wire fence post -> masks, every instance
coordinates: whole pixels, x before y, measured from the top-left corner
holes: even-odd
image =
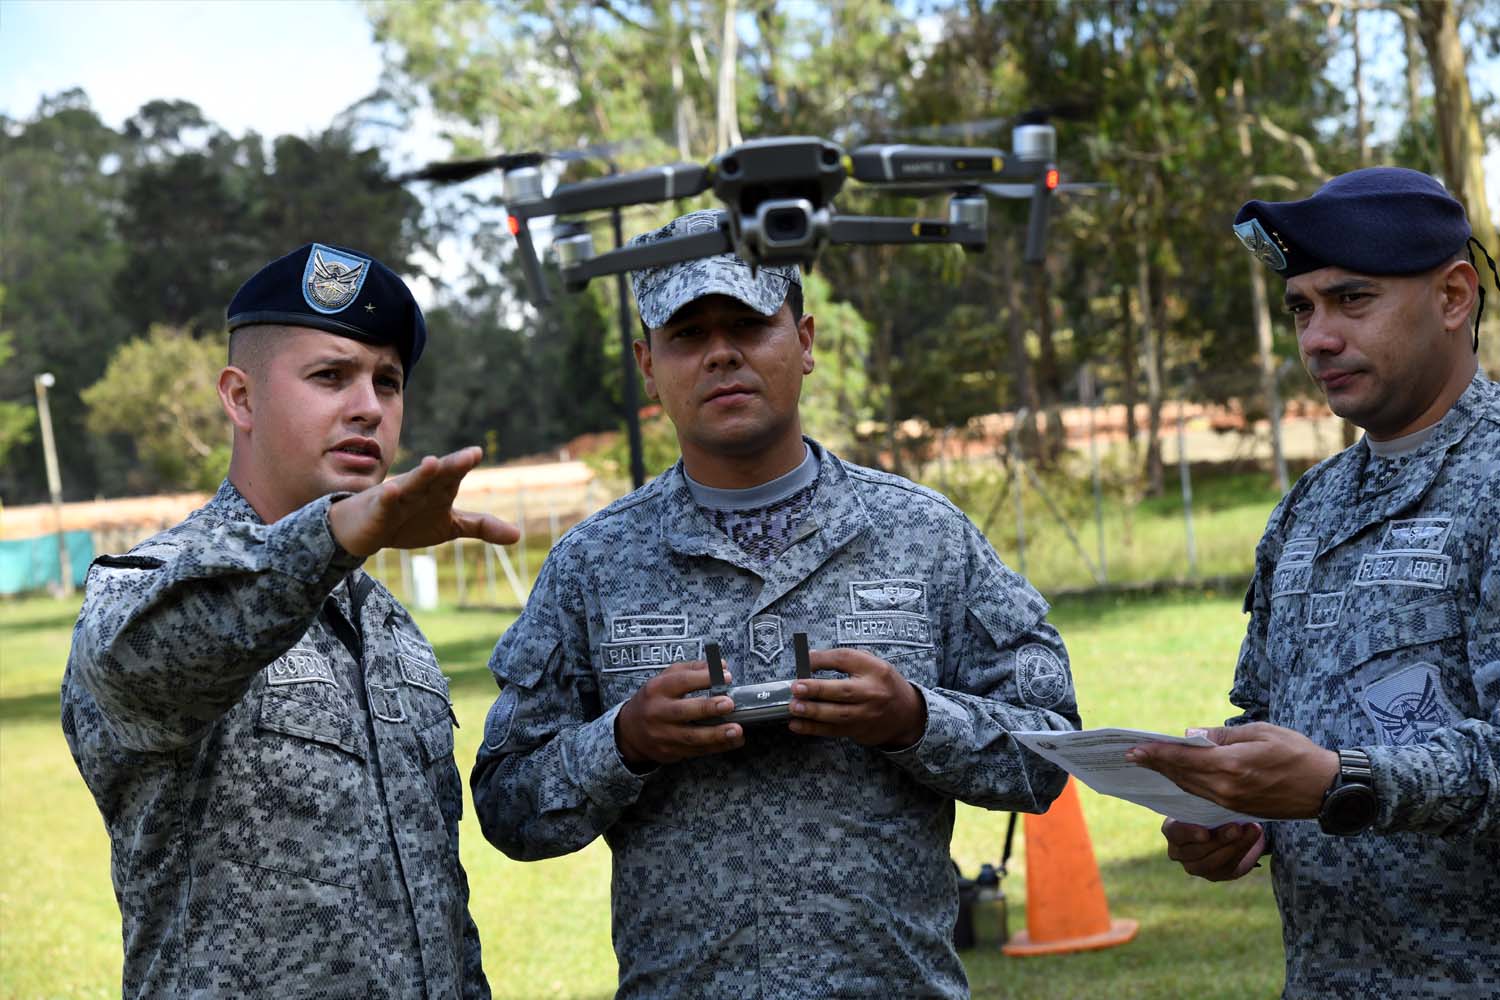
[[[1108,577],[1107,553],[1103,515],[1101,472],[1096,433],[1096,421],[1097,399],[1091,365],[1084,365],[1080,372],[1083,400],[1088,410],[1088,435],[1095,514],[1098,556],[1098,579],[1101,585],[1107,583]]]
[[[457,602],[460,607],[466,604],[466,586],[463,547],[463,537],[454,538],[452,546],[454,557],[456,586],[457,590]]]
[[[1185,431],[1185,402],[1179,398],[1177,429],[1181,489],[1183,501],[1189,578],[1197,579],[1195,535],[1193,521],[1191,476],[1187,453]]]

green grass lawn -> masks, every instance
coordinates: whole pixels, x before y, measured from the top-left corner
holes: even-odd
[[[37,599],[0,602],[0,998],[118,996],[121,953],[119,917],[108,877],[108,847],[99,815],[71,761],[57,723],[57,690],[77,604]],[[1280,990],[1282,960],[1278,924],[1267,877],[1261,870],[1228,887],[1190,880],[1163,857],[1156,815],[1081,788],[1080,793],[1113,915],[1140,921],[1140,937],[1124,947],[1091,954],[1025,959],[970,953],[965,956],[976,997],[1267,997]],[[1086,724],[1161,728],[1168,731],[1221,719],[1231,711],[1223,696],[1243,627],[1238,594],[1065,599],[1052,615],[1070,647]],[[473,887],[473,913],[483,936],[487,971],[497,998],[608,997],[614,988],[615,964],[609,937],[609,857],[601,841],[570,857],[532,864],[512,863],[486,844],[471,817],[465,817],[462,854]],[[449,609],[418,616],[453,682],[460,768],[467,772],[494,689],[485,664],[494,639],[510,620],[510,614]],[[960,806],[953,852],[967,874],[1000,856],[1006,816]],[[1013,930],[1024,924],[1025,871],[1021,840],[1007,885]]]

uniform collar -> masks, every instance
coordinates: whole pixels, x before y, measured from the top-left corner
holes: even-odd
[[[840,460],[812,439],[804,438],[820,466],[817,485],[800,538],[768,568],[757,566],[707,518],[694,501],[680,460],[660,478],[660,494],[663,510],[660,522],[661,540],[667,549],[688,556],[710,556],[768,577],[780,575],[783,565],[800,566],[816,559],[809,571],[868,526],[869,517]]]
[[[254,523],[264,523],[262,519],[239,490],[226,478],[220,485],[216,493],[205,506],[205,509],[226,520]]]
[[[1338,498],[1341,511],[1334,533],[1321,547],[1325,551],[1356,535],[1370,524],[1389,519],[1417,505],[1431,488],[1446,461],[1448,452],[1462,441],[1484,416],[1495,417],[1500,409],[1500,387],[1477,373],[1466,390],[1439,422],[1436,432],[1423,448],[1411,455],[1398,473],[1380,482],[1368,479],[1372,455],[1367,442],[1362,440],[1341,454],[1332,475],[1328,475],[1308,499],[1321,506]],[[1347,503],[1352,496],[1356,503]]]

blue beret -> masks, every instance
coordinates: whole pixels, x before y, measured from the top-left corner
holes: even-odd
[[[328,244],[309,243],[266,265],[242,285],[229,304],[227,314],[229,331],[245,326],[267,324],[308,327],[378,345],[393,345],[400,356],[405,374],[409,377],[424,348],[427,332],[421,311],[404,281],[380,261],[352,250]]]
[[[1331,179],[1308,199],[1292,202],[1249,201],[1241,207],[1235,219],[1234,231],[1245,247],[1280,274],[1288,278],[1331,265],[1367,275],[1415,275],[1436,267],[1465,247],[1472,233],[1463,206],[1429,175],[1405,168],[1375,167],[1353,171]]]

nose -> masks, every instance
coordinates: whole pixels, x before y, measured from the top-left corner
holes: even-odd
[[[732,337],[723,329],[715,329],[710,335],[710,340],[704,356],[704,366],[708,371],[737,370],[743,363],[742,353]]]
[[[1345,340],[1339,328],[1338,318],[1328,310],[1314,307],[1297,331],[1299,348],[1304,357],[1338,354],[1345,348]]]
[[[379,425],[383,416],[383,410],[379,393],[373,379],[360,378],[352,381],[346,399],[346,416],[352,423],[361,424],[373,429]]]

